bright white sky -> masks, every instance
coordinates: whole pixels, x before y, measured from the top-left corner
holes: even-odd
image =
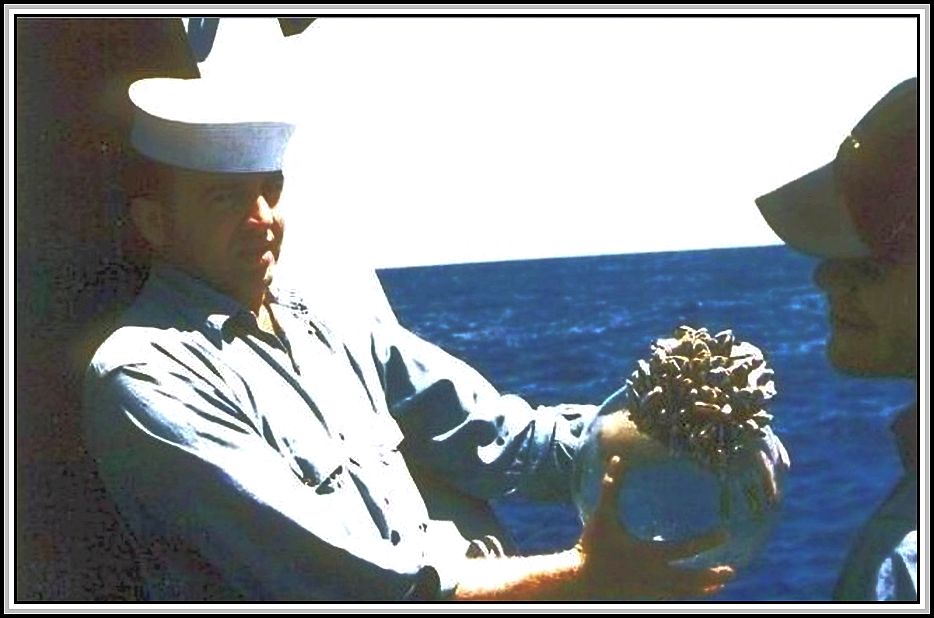
[[[202,66],[202,75],[234,71],[245,82],[285,95],[300,113],[300,132],[295,136],[287,164],[288,252],[317,249],[376,267],[776,244],[780,241],[762,221],[752,200],[831,159],[843,137],[876,100],[897,82],[917,74],[916,22],[908,18],[321,18],[300,36],[283,38],[274,19],[222,19],[211,58]],[[246,82],[254,71],[263,79]]]

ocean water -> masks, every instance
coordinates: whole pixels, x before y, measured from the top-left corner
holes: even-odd
[[[899,476],[900,465],[888,427],[896,412],[915,398],[917,388],[911,381],[855,379],[836,374],[825,359],[826,303],[811,278],[815,262],[780,246],[774,247],[554,259],[382,270],[378,274],[402,323],[475,367],[502,391],[521,395],[532,404],[598,403],[620,386],[655,338],[669,335],[678,324],[705,326],[713,332],[730,327],[738,338],[760,346],[775,370],[779,394],[769,408],[775,417],[773,425],[793,459],[780,519],[763,551],[713,601],[828,601],[847,550],[862,525]],[[572,546],[581,532],[575,507],[504,499],[495,507],[523,553],[556,551]]]

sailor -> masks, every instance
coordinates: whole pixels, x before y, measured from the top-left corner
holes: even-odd
[[[589,521],[577,546],[558,553],[528,557],[505,557],[495,537],[466,538],[452,522],[432,517],[410,470],[425,469],[464,493],[486,499],[515,494],[535,499],[570,501],[570,471],[582,430],[597,408],[589,404],[534,408],[517,396],[501,394],[475,370],[410,332],[383,311],[349,325],[318,313],[314,293],[275,276],[285,229],[282,159],[294,127],[275,116],[268,91],[253,85],[152,78],[132,84],[129,93],[137,112],[130,140],[141,158],[128,184],[132,220],[153,250],[153,269],[141,293],[91,360],[85,387],[86,432],[100,472],[135,540],[151,599],[239,599],[262,600],[664,598],[694,596],[718,590],[733,573],[727,566],[691,571],[670,564],[721,541],[717,534],[677,544],[638,541],[618,526],[613,507]],[[613,505],[624,461],[614,459],[605,482],[606,505]]]

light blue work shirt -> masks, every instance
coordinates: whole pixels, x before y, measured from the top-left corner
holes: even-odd
[[[338,332],[296,292],[279,286],[271,287],[269,308],[279,328],[280,338],[260,330],[254,316],[236,301],[183,272],[159,264],[115,331],[97,350],[88,371],[85,389],[86,433],[101,475],[133,537],[151,599],[245,598],[252,600],[390,599],[451,594],[468,543],[450,523],[432,521],[403,456],[475,496],[487,499],[517,494],[536,499],[569,500],[572,461],[583,429],[596,410],[594,406],[531,407],[519,397],[499,394],[478,372],[400,326],[393,318],[377,316]]]
[[[917,538],[919,499],[917,447],[918,433],[917,408],[913,406],[899,415],[892,427],[904,469],[904,474],[888,497],[861,530],[858,538],[849,554],[834,593],[835,599],[853,601],[918,601],[917,577],[918,571]]]

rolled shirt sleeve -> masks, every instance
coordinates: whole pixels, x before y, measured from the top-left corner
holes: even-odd
[[[592,405],[569,405],[533,408],[519,396],[501,394],[473,368],[393,322],[386,322],[374,329],[372,352],[379,369],[389,409],[405,435],[403,447],[407,455],[419,464],[434,471],[465,492],[481,498],[496,498],[514,494],[541,500],[567,501],[571,499],[571,468],[583,432],[598,409]]]
[[[340,489],[355,482],[345,466],[339,465],[330,476],[310,485],[294,473],[287,460],[264,440],[262,430],[221,391],[182,368],[153,363],[138,363],[111,368],[92,367],[86,390],[86,409],[93,411],[88,420],[88,435],[102,475],[124,516],[145,547],[151,539],[188,546],[220,572],[222,580],[250,599],[397,599],[412,595],[443,596],[455,585],[450,576],[436,576],[445,571],[441,550],[433,560],[418,543],[405,539],[382,539],[368,519],[359,492]]]

